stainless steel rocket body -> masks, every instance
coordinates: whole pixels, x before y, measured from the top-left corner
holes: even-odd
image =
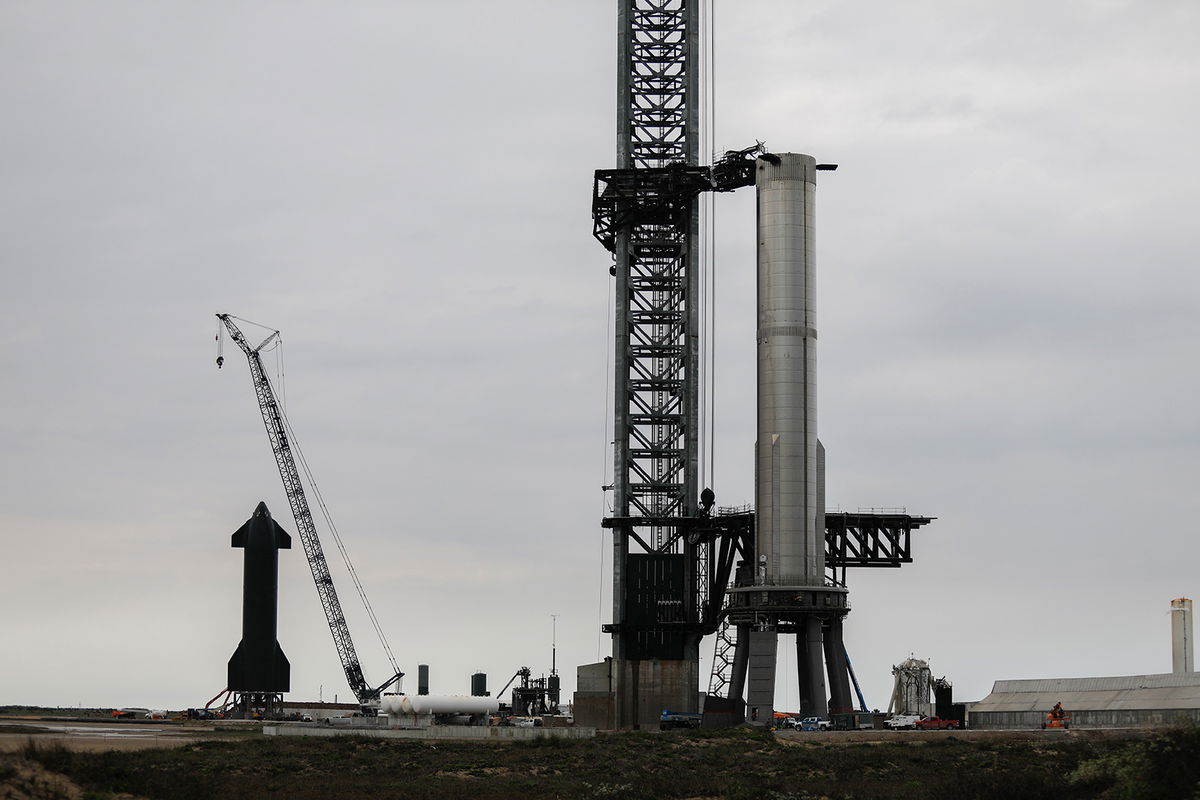
[[[817,161],[809,155],[781,154],[759,158],[757,165],[757,390],[756,505],[757,583],[778,586],[821,586],[824,582],[824,523],[819,505],[817,435],[814,197]]]

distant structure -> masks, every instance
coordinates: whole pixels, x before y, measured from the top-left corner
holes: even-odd
[[[1038,729],[1057,702],[1071,714],[1071,728],[1108,728],[1153,727],[1189,722],[1200,723],[1200,672],[1107,677],[1016,680],[996,681],[989,696],[968,706],[968,725],[976,729]]]
[[[537,716],[549,714],[556,715],[560,713],[561,683],[556,671],[549,676],[532,677],[532,671],[527,665],[518,669],[501,691],[500,696],[512,686],[511,703],[512,714],[519,716]],[[519,683],[513,685],[519,677]]]
[[[1172,673],[1189,673],[1194,671],[1194,660],[1192,602],[1189,598],[1179,598],[1171,601],[1172,636]]]
[[[1039,727],[1048,711],[1058,702],[1071,714],[1072,728],[1153,727],[1181,723],[1200,724],[1200,674],[1192,670],[1192,602],[1186,598],[1171,600],[1173,673],[1145,675],[996,681],[988,697],[968,706],[969,725],[974,728],[1029,729]]]
[[[966,727],[966,703],[955,703],[953,693],[953,684],[943,677],[933,680],[934,706],[934,714],[941,719],[958,721],[960,727]]]
[[[933,707],[929,696],[934,683],[928,661],[911,657],[892,667],[894,678],[894,686],[888,709],[888,714],[931,716]]]
[[[267,718],[276,717],[281,710],[282,696],[290,688],[290,665],[277,640],[278,580],[278,550],[291,548],[291,536],[273,520],[265,502],[260,502],[249,519],[232,536],[231,547],[244,549],[243,570],[243,614],[242,637],[235,652],[228,662],[228,690],[233,691],[235,712],[244,717],[259,714]]]

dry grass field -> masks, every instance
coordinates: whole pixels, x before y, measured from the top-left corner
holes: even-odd
[[[352,736],[331,738],[265,737],[254,733],[180,729],[178,737],[141,747],[10,731],[22,744],[0,759],[0,798],[69,798],[75,800],[230,798],[407,798],[478,798],[482,800],[558,798],[675,798],[681,800],[923,800],[1122,798],[1200,798],[1200,729],[1180,728],[1153,732],[987,733],[776,734],[745,729],[691,732],[607,734],[584,740],[540,738],[524,742],[470,742],[369,739]]]

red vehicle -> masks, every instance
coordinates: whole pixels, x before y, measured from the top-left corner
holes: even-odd
[[[919,730],[952,730],[960,728],[960,723],[956,720],[945,720],[935,716],[929,718],[918,720],[914,723],[915,728]]]

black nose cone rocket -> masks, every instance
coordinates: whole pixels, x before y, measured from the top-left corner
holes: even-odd
[[[290,665],[277,640],[278,568],[278,550],[291,548],[291,537],[273,520],[265,503],[260,502],[249,520],[232,535],[232,548],[244,548],[243,611],[242,639],[228,664],[228,690],[254,692],[285,692],[289,690]]]

